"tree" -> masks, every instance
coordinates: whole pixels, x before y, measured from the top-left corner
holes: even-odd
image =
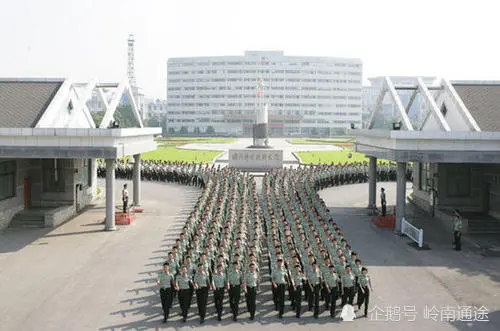
[[[180,134],[181,134],[183,135],[188,133],[188,128],[186,126],[182,126],[180,130]]]
[[[313,127],[311,131],[311,135],[313,136],[317,136],[318,134],[318,129],[315,127]]]
[[[200,135],[200,128],[199,127],[195,127],[194,130],[194,134],[196,135]]]
[[[91,115],[93,119],[96,126],[96,127],[100,127],[99,126],[104,116],[105,112],[103,111],[99,112],[91,112]]]
[[[212,126],[208,126],[206,130],[206,134],[214,134],[215,132],[214,127]]]
[[[115,112],[114,117],[115,120],[119,121],[120,128],[130,128],[139,127],[139,123],[135,117],[131,105],[122,105],[118,106]]]
[[[171,127],[169,128],[168,129],[168,134],[175,134],[176,133],[175,128]]]
[[[114,115],[114,119],[118,121],[120,128],[128,128],[139,127],[139,123],[135,117],[133,113],[131,105],[121,105],[116,108]],[[101,122],[104,117],[105,113],[104,111],[100,112],[91,112],[91,115],[96,125],[96,126],[100,126]],[[110,123],[104,123],[103,128],[108,128]]]

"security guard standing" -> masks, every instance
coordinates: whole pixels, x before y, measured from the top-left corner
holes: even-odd
[[[386,216],[386,196],[385,189],[383,188],[381,188],[381,192],[380,197],[381,202],[382,216]]]
[[[305,277],[303,273],[299,264],[298,263],[295,267],[296,271],[295,272],[292,276],[292,281],[294,300],[294,309],[296,313],[296,317],[300,319],[301,313],[302,291],[303,285],[305,281]]]
[[[129,195],[128,192],[127,188],[127,184],[125,184],[123,185],[122,194],[123,212],[124,213],[126,213],[128,208]]]
[[[256,265],[252,262],[249,267],[249,271],[245,274],[243,283],[244,285],[244,292],[246,296],[247,309],[250,314],[250,320],[254,320],[256,307],[256,297],[258,292],[260,292],[260,280],[259,274],[256,270]]]
[[[182,320],[184,322],[186,322],[189,306],[190,296],[192,295],[191,290],[193,286],[191,277],[188,274],[187,267],[183,266],[179,275],[176,276],[175,287],[178,292],[180,308],[181,308]]]
[[[169,263],[163,263],[163,270],[158,274],[157,283],[160,287],[160,293],[161,303],[164,315],[163,323],[166,323],[169,316],[170,307],[171,307],[173,296],[173,292],[172,290],[174,282],[174,278],[173,274],[169,270]]]
[[[194,287],[196,290],[197,304],[200,317],[200,324],[203,324],[205,319],[207,302],[208,296],[208,289],[210,284],[209,281],[209,276],[207,271],[206,271],[203,263],[198,263],[198,269],[194,277]]]
[[[455,218],[453,223],[454,235],[454,240],[453,245],[455,246],[455,250],[459,251],[461,250],[461,246],[462,226],[462,219],[459,211],[455,209]]]
[[[314,318],[318,318],[319,314],[319,305],[320,293],[322,278],[318,264],[314,262],[312,271],[307,275],[308,281],[310,288],[309,305],[309,309],[312,309],[314,304],[314,310],[313,314]]]
[[[234,261],[233,264],[233,269],[228,272],[228,288],[230,304],[231,309],[233,316],[233,321],[237,321],[238,311],[241,292],[241,288],[242,276],[238,266],[238,262]]]
[[[337,274],[335,271],[333,263],[329,268],[329,272],[327,272],[324,276],[325,281],[325,285],[328,290],[328,295],[325,299],[326,303],[330,306],[330,317],[333,318],[335,317],[336,303],[339,295],[338,284],[339,279]]]
[[[273,288],[275,289],[276,302],[277,302],[279,313],[278,316],[281,320],[284,312],[285,290],[285,285],[287,282],[286,278],[288,274],[283,266],[283,262],[282,258],[277,260],[276,269],[272,273],[271,277],[272,279]]]
[[[224,294],[225,288],[229,286],[226,275],[223,270],[223,267],[220,263],[217,267],[217,271],[214,274],[212,278],[212,289],[214,292],[214,296],[215,306],[217,313],[217,318],[219,322],[221,319],[223,308],[223,304]]]

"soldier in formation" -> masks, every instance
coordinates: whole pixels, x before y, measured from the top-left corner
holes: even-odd
[[[172,293],[178,297],[183,321],[187,319],[189,308],[195,290],[201,324],[205,319],[209,288],[213,290],[217,319],[221,320],[223,311],[224,287],[228,292],[233,319],[237,321],[241,291],[245,293],[250,319],[255,319],[256,299],[260,282],[259,266],[262,256],[264,237],[267,241],[270,271],[272,278],[273,299],[279,318],[283,317],[287,292],[296,316],[300,319],[303,295],[315,318],[320,314],[320,301],[324,301],[326,308],[334,318],[338,298],[343,297],[342,303],[353,304],[354,294],[358,294],[358,303],[367,305],[369,294],[365,289],[366,279],[362,277],[360,261],[356,253],[351,250],[339,227],[334,221],[317,191],[329,186],[366,181],[367,164],[326,165],[274,170],[263,178],[262,197],[259,201],[254,178],[235,169],[178,162],[146,162],[141,174],[144,179],[174,182],[186,185],[197,185],[203,189],[179,236],[166,259],[174,281]],[[132,166],[119,162],[117,176],[131,178]],[[159,278],[162,293],[166,293],[168,285]],[[391,164],[381,174],[390,177]],[[166,308],[172,306],[167,299]]]
[[[297,318],[301,317],[301,303],[303,295],[316,319],[320,312],[320,301],[324,301],[325,308],[331,317],[335,317],[339,299],[342,299],[340,306],[347,304],[353,305],[356,292],[358,293],[358,304],[363,304],[362,297],[364,291],[358,292],[362,285],[356,286],[361,280],[361,261],[356,253],[352,251],[339,226],[334,222],[323,200],[319,197],[317,190],[333,185],[339,185],[357,179],[356,170],[346,171],[350,167],[321,166],[319,167],[301,167],[297,169],[278,169],[266,174],[263,180],[262,201],[273,286],[273,299],[280,318],[283,314],[281,307],[285,306],[282,300],[286,287],[291,292],[291,304]],[[363,278],[363,286],[367,283]]]
[[[181,308],[182,321],[186,321],[193,295],[195,292],[200,322],[204,323],[207,311],[209,291],[212,288],[217,317],[220,322],[223,313],[224,289],[228,291],[231,310],[235,321],[238,317],[241,292],[245,292],[248,310],[252,321],[255,317],[256,297],[260,286],[259,263],[261,257],[263,232],[260,207],[255,181],[253,177],[230,168],[219,169],[214,167],[195,165],[194,171],[179,170],[178,174],[187,172],[188,176],[178,182],[185,184],[193,183],[193,176],[203,179],[200,185],[203,189],[179,236],[171,250],[167,255],[167,260],[175,277],[175,287]],[[188,169],[193,168],[191,164],[185,164]]]

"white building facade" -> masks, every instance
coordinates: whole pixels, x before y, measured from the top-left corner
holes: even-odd
[[[257,104],[258,82],[262,80],[264,87],[261,99],[269,105],[269,130],[271,135],[277,136],[300,135],[319,135],[326,136],[350,128],[351,123],[361,126],[362,76],[362,63],[360,59],[344,58],[285,56],[282,51],[248,51],[242,56],[201,57],[193,58],[172,58],[168,60],[167,93],[168,106],[167,115],[167,128],[170,132],[175,131],[204,132],[211,126],[217,134],[251,135]]]

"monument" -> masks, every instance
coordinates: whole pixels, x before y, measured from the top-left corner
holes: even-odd
[[[272,148],[269,146],[268,133],[268,106],[267,104],[263,107],[257,108],[256,115],[256,122],[253,126],[253,144],[250,148]]]
[[[243,149],[230,149],[228,154],[229,158],[229,166],[243,171],[262,172],[268,171],[277,168],[282,168],[283,164],[283,150],[275,149],[269,145],[268,132],[268,104],[264,104],[262,96],[265,85],[261,79],[258,84],[258,89],[256,107],[256,118],[253,127],[253,145]]]

